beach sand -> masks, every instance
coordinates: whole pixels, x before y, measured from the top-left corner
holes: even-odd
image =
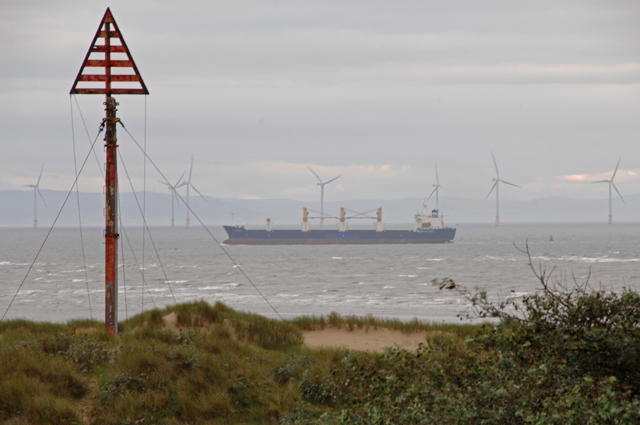
[[[425,332],[417,332],[406,334],[396,330],[384,329],[380,328],[367,330],[361,329],[355,329],[351,331],[344,329],[326,328],[322,330],[307,331],[303,332],[304,340],[304,344],[310,348],[342,348],[354,350],[377,352],[383,352],[386,347],[392,347],[397,346],[412,351],[416,351],[420,342],[425,343]]]
[[[385,348],[398,346],[398,347],[412,351],[417,350],[420,342],[425,343],[425,332],[415,332],[406,334],[399,331],[382,328],[365,330],[366,329],[355,329],[351,331],[346,329],[326,328],[321,330],[303,331],[304,345],[310,348],[341,348],[353,350],[376,352],[383,352]],[[169,329],[175,332],[179,332],[180,328],[177,323],[177,316],[174,311],[168,315],[163,317],[165,328]]]

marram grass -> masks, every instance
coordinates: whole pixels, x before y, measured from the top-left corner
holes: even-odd
[[[359,316],[355,315],[343,315],[333,312],[326,316],[322,315],[318,316],[312,315],[307,315],[292,319],[290,323],[294,324],[302,330],[308,331],[324,329],[328,327],[348,330],[361,329],[365,330],[382,328],[387,329],[397,330],[404,333],[423,332],[450,332],[464,337],[474,334],[478,329],[479,325],[469,324],[457,324],[422,321],[415,318],[406,322],[397,319],[389,318],[377,318],[372,315]]]
[[[462,344],[473,327],[395,321],[353,316],[304,317],[290,321],[273,320],[257,315],[235,311],[220,302],[213,306],[201,301],[147,311],[119,323],[120,334],[115,338],[105,332],[100,321],[74,320],[64,324],[39,323],[22,320],[12,320],[0,323],[0,423],[19,424],[252,424],[337,423],[342,406],[327,399],[331,389],[324,384],[333,367],[341,363],[344,353],[339,350],[325,349],[312,350],[303,346],[302,330],[329,326],[349,328],[391,328],[407,332],[436,330],[448,332]],[[163,318],[175,312],[175,327],[168,329]],[[362,359],[375,359],[378,355],[359,352]]]

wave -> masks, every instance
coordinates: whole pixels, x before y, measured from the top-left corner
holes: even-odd
[[[618,258],[611,258],[607,256],[595,257],[590,257],[568,256],[563,256],[557,259],[560,261],[578,261],[588,263],[619,263],[636,262],[640,262],[639,258],[622,259]]]

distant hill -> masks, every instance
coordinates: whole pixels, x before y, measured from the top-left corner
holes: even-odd
[[[250,223],[253,228],[263,225],[267,216],[274,221],[276,228],[286,226],[298,226],[302,219],[302,207],[319,210],[319,203],[282,199],[223,199],[206,197],[207,201],[195,197],[191,199],[191,207],[206,224],[230,224],[233,212],[236,224]],[[606,222],[608,215],[608,199],[594,200],[585,200],[555,197],[521,201],[501,200],[501,223],[530,222]],[[340,207],[362,212],[382,207],[384,223],[401,225],[412,222],[414,214],[421,205],[422,198],[407,198],[399,200],[357,200],[325,203],[325,214],[338,214]],[[447,224],[466,223],[493,223],[495,214],[495,202],[489,199],[484,201],[442,196],[440,204]],[[5,190],[0,192],[0,226],[33,226],[33,191]],[[147,222],[151,225],[169,225],[171,217],[171,196],[165,193],[147,192],[146,197],[146,210]],[[104,194],[80,192],[80,200],[83,225],[100,226],[104,224]],[[64,201],[67,193],[62,191],[41,190],[47,202],[48,208],[39,200],[38,209],[39,227],[47,227],[51,225]],[[614,202],[614,221],[640,221],[640,194],[625,195],[625,205],[618,198]],[[132,193],[122,193],[121,206],[123,222],[128,225],[140,224],[141,220],[137,203]],[[58,219],[58,226],[76,226],[78,222],[76,194],[72,193]],[[176,226],[184,226],[186,219],[186,209],[184,205],[175,205]],[[192,226],[198,222],[192,216]],[[430,201],[429,208],[435,205]]]

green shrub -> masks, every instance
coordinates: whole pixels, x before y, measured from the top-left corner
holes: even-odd
[[[336,420],[342,424],[441,424],[568,424],[617,424],[640,423],[640,295],[629,289],[624,289],[621,294],[591,289],[587,282],[571,287],[551,278],[543,267],[534,268],[529,255],[529,264],[542,285],[542,292],[520,299],[510,298],[496,305],[489,302],[485,292],[472,293],[457,286],[450,278],[439,281],[441,289],[455,290],[470,300],[478,316],[500,318],[501,322],[483,325],[464,340],[458,335],[446,332],[431,333],[416,353],[394,349],[376,357],[362,353],[347,352],[322,379],[311,379],[303,391],[309,401],[324,403],[331,399],[342,410]]]

